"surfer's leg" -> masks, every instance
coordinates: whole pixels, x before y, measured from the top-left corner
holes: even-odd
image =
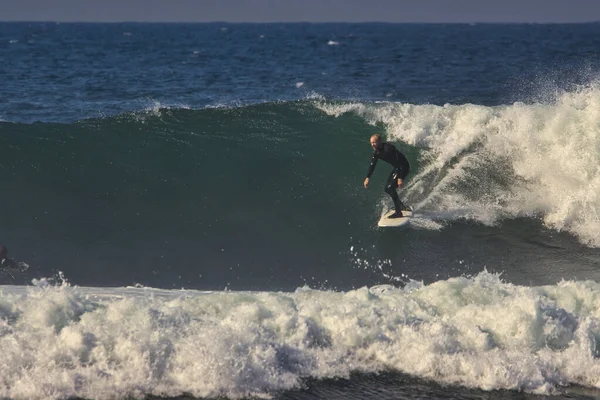
[[[403,170],[402,168],[397,171],[397,176],[398,176],[405,182],[408,175],[410,171],[410,167],[407,165]],[[405,211],[413,211],[412,207],[405,205],[401,200],[400,202],[402,205],[402,210]]]
[[[385,188],[385,192],[391,197],[395,207],[396,213],[398,216],[402,216],[402,210],[406,209],[406,206],[402,202],[399,197],[396,190],[398,187],[397,181],[398,177],[398,170],[393,170],[390,174],[387,180]]]

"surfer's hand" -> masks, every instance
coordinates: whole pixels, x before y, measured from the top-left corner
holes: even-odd
[[[401,188],[403,187],[403,180],[399,178],[398,179],[398,187]]]
[[[366,178],[364,182],[364,187],[367,188],[369,183],[369,178]]]

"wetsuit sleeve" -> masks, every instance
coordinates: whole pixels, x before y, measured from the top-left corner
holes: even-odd
[[[374,152],[372,156],[371,162],[367,173],[367,178],[370,178],[373,173],[377,163],[378,157],[377,159],[376,152]]]
[[[14,268],[18,265],[12,259],[5,257],[0,260],[0,268]]]

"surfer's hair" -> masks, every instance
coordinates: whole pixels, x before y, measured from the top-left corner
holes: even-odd
[[[373,140],[374,139],[379,142],[382,141],[382,138],[380,134],[373,134],[370,138],[370,140]]]

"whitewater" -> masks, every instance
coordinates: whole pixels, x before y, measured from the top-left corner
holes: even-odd
[[[600,84],[593,82],[574,91],[557,93],[552,101],[541,103],[519,103],[489,107],[473,104],[435,106],[398,103],[349,103],[338,105],[320,103],[319,107],[330,115],[338,116],[344,113],[355,113],[372,125],[383,124],[389,141],[405,143],[424,149],[420,156],[421,170],[412,180],[407,197],[416,208],[444,219],[470,219],[490,226],[502,219],[525,217],[542,219],[545,226],[557,231],[566,231],[578,237],[583,244],[597,247],[600,243]]]
[[[483,271],[472,277],[457,277],[427,285],[411,280],[403,288],[385,285],[340,292],[314,290],[306,286],[293,292],[213,292],[186,290],[164,290],[140,287],[116,288],[90,288],[39,280],[31,287],[7,286],[1,287],[0,366],[1,373],[0,396],[18,399],[32,399],[77,397],[105,399],[147,395],[170,396],[189,394],[198,397],[269,397],[275,392],[302,387],[305,378],[348,378],[352,372],[374,373],[392,370],[435,381],[489,390],[508,389],[550,395],[564,386],[577,385],[599,388],[600,284],[590,281],[563,281],[555,285],[528,287],[505,283],[500,276]]]

